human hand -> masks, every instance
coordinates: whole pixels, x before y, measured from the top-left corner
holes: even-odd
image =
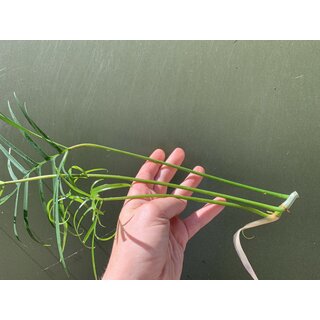
[[[186,244],[196,233],[223,210],[224,206],[213,204],[207,204],[183,220],[178,216],[186,207],[188,201],[180,199],[167,197],[167,198],[126,199],[119,217],[116,234],[110,259],[102,279],[179,279],[181,275]],[[176,169],[149,161],[146,161],[139,171],[136,177],[142,179],[154,180],[164,182],[170,182],[176,172]],[[128,194],[132,196],[142,194],[165,194],[168,189],[164,186],[147,184],[139,182],[133,182]],[[172,164],[179,165],[183,162],[185,155],[183,149],[177,147],[165,161]],[[203,177],[190,173],[180,185],[191,187],[198,187]],[[150,156],[151,158],[164,161],[165,155],[163,150],[157,149]],[[176,195],[188,196],[192,194],[189,190],[175,189],[172,193]],[[204,172],[202,167],[196,166],[193,171]],[[214,199],[224,201],[223,197]]]

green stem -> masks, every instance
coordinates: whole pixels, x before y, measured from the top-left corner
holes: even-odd
[[[289,195],[275,192],[268,190],[262,189],[247,185],[235,182],[215,176],[204,173],[197,172],[188,168],[176,165],[159,160],[154,159],[149,157],[138,154],[117,149],[101,145],[89,143],[83,143],[81,144],[75,145],[67,148],[67,150],[72,150],[84,147],[91,147],[115,152],[129,156],[141,159],[150,161],[171,167],[188,173],[192,173],[209,179],[229,184],[235,186],[247,189],[265,194],[283,199],[287,199]]]
[[[85,176],[82,174],[75,174],[74,176],[82,178],[91,177],[108,179],[114,179],[139,182],[160,185],[199,193],[211,196],[217,197],[221,197],[248,205],[263,208],[272,211],[283,212],[284,208],[279,207],[266,204],[254,201],[232,196],[226,194],[218,193],[201,189],[184,186],[176,184],[157,181],[130,177],[117,175],[95,174],[88,174]],[[42,179],[49,179],[54,178],[58,175],[54,174],[49,174],[51,175],[46,175],[16,180],[2,182],[1,184],[4,185],[10,184],[19,183],[30,181],[34,181]],[[64,177],[68,175],[65,174],[60,174],[60,177]],[[229,203],[225,204],[227,207]],[[193,196],[191,199],[195,199]]]
[[[257,214],[263,217],[266,217],[270,215],[257,209],[249,207],[247,207],[237,204],[229,202],[214,200],[203,198],[187,196],[176,195],[170,194],[140,194],[142,195],[132,196],[124,196],[114,197],[102,198],[98,198],[99,200],[108,201],[120,201],[128,199],[152,198],[164,198],[171,197],[179,199],[188,200],[202,203],[219,204],[217,205],[227,206],[235,208],[243,209],[250,212]]]
[[[63,145],[52,141],[30,130],[25,128],[20,125],[9,119],[0,112],[0,119],[12,126],[48,142],[53,143],[60,147],[64,149],[62,152],[63,153],[69,150],[72,150],[84,147],[91,147],[111,151],[133,157],[141,159],[146,160],[168,166],[188,173],[192,173],[209,179],[219,181],[228,184],[243,188],[262,193],[268,195],[283,199],[287,199],[290,195],[274,192],[269,190],[258,188],[251,186],[235,182],[215,176],[204,173],[200,173],[196,171],[180,166],[172,164],[159,160],[153,159],[149,157],[134,153],[114,148],[96,144],[89,143],[85,143],[79,144],[69,147]]]
[[[178,189],[181,189],[189,191],[207,195],[217,197],[221,197],[234,201],[243,203],[248,205],[262,208],[273,211],[279,211],[280,209],[279,207],[266,204],[238,197],[232,196],[226,194],[214,192],[197,188],[183,186],[177,184],[158,181],[152,180],[142,179],[125,176],[116,175],[94,174],[89,174],[86,176],[90,177],[110,179],[115,179],[140,182],[144,183],[160,185]]]

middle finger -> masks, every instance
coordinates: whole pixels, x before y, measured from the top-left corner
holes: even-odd
[[[156,181],[165,182],[170,182],[177,170],[177,169],[164,165],[162,165],[159,170],[155,178]],[[180,148],[176,148],[170,155],[165,162],[176,165],[181,165],[185,157],[184,149]],[[158,185],[154,185],[153,190],[156,192],[154,193],[163,194],[167,192],[167,187],[165,186]]]

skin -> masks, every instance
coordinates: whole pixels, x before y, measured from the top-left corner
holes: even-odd
[[[179,217],[186,207],[188,201],[172,198],[149,198],[145,199],[130,199],[126,200],[119,216],[117,231],[108,265],[102,279],[148,279],[152,280],[169,279],[180,279],[183,265],[184,253],[187,243],[192,237],[223,210],[224,206],[213,204],[207,204],[184,219]],[[176,173],[176,169],[146,161],[137,174],[136,178],[149,179],[160,181],[170,182]],[[160,193],[166,193],[168,189],[164,186],[152,185],[138,182],[134,182],[129,190],[128,195]],[[176,148],[165,161],[172,164],[181,165],[185,157],[184,149]],[[200,184],[202,177],[190,173],[180,185],[196,187]],[[164,161],[165,155],[163,150],[157,149],[149,157]],[[190,196],[191,192],[179,189],[175,189],[172,194]],[[204,173],[204,167],[196,166],[193,170]],[[215,200],[226,201],[222,197]]]

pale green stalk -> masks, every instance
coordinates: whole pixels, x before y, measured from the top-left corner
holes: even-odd
[[[273,211],[282,212],[285,210],[281,207],[278,207],[262,203],[228,195],[214,192],[197,188],[194,188],[176,184],[163,182],[152,180],[135,178],[131,177],[117,175],[95,174],[88,174],[84,175],[78,174],[74,174],[73,177],[88,178],[118,179],[120,180],[133,181],[151,184],[160,185],[173,188],[180,189],[216,197],[222,197],[228,200],[232,200],[238,202],[251,206],[256,206],[268,210]],[[34,181],[42,179],[51,179],[56,177],[56,174],[47,175],[39,176],[23,179],[1,182],[1,185],[5,185],[30,181]],[[248,207],[242,206],[234,203],[211,200],[211,203],[222,204],[226,206],[241,208],[247,210]],[[189,198],[189,200],[197,201],[195,196]],[[202,202],[209,199],[198,198]],[[61,177],[66,177],[66,174],[60,174]],[[174,195],[170,194],[172,195],[167,195],[167,197],[174,197]],[[144,199],[145,195],[140,195],[139,196]],[[85,195],[90,196],[90,193]]]
[[[89,143],[84,143],[76,145],[67,148],[68,150],[72,150],[85,147],[89,147],[101,149],[118,153],[148,161],[152,161],[152,162],[168,166],[184,172],[196,174],[205,178],[218,181],[229,184],[235,186],[248,189],[254,191],[269,195],[283,199],[287,199],[289,195],[275,192],[263,189],[258,188],[251,186],[235,182],[215,176],[204,173],[198,172],[185,167],[176,165],[152,158],[134,153],[121,150],[101,145]]]

